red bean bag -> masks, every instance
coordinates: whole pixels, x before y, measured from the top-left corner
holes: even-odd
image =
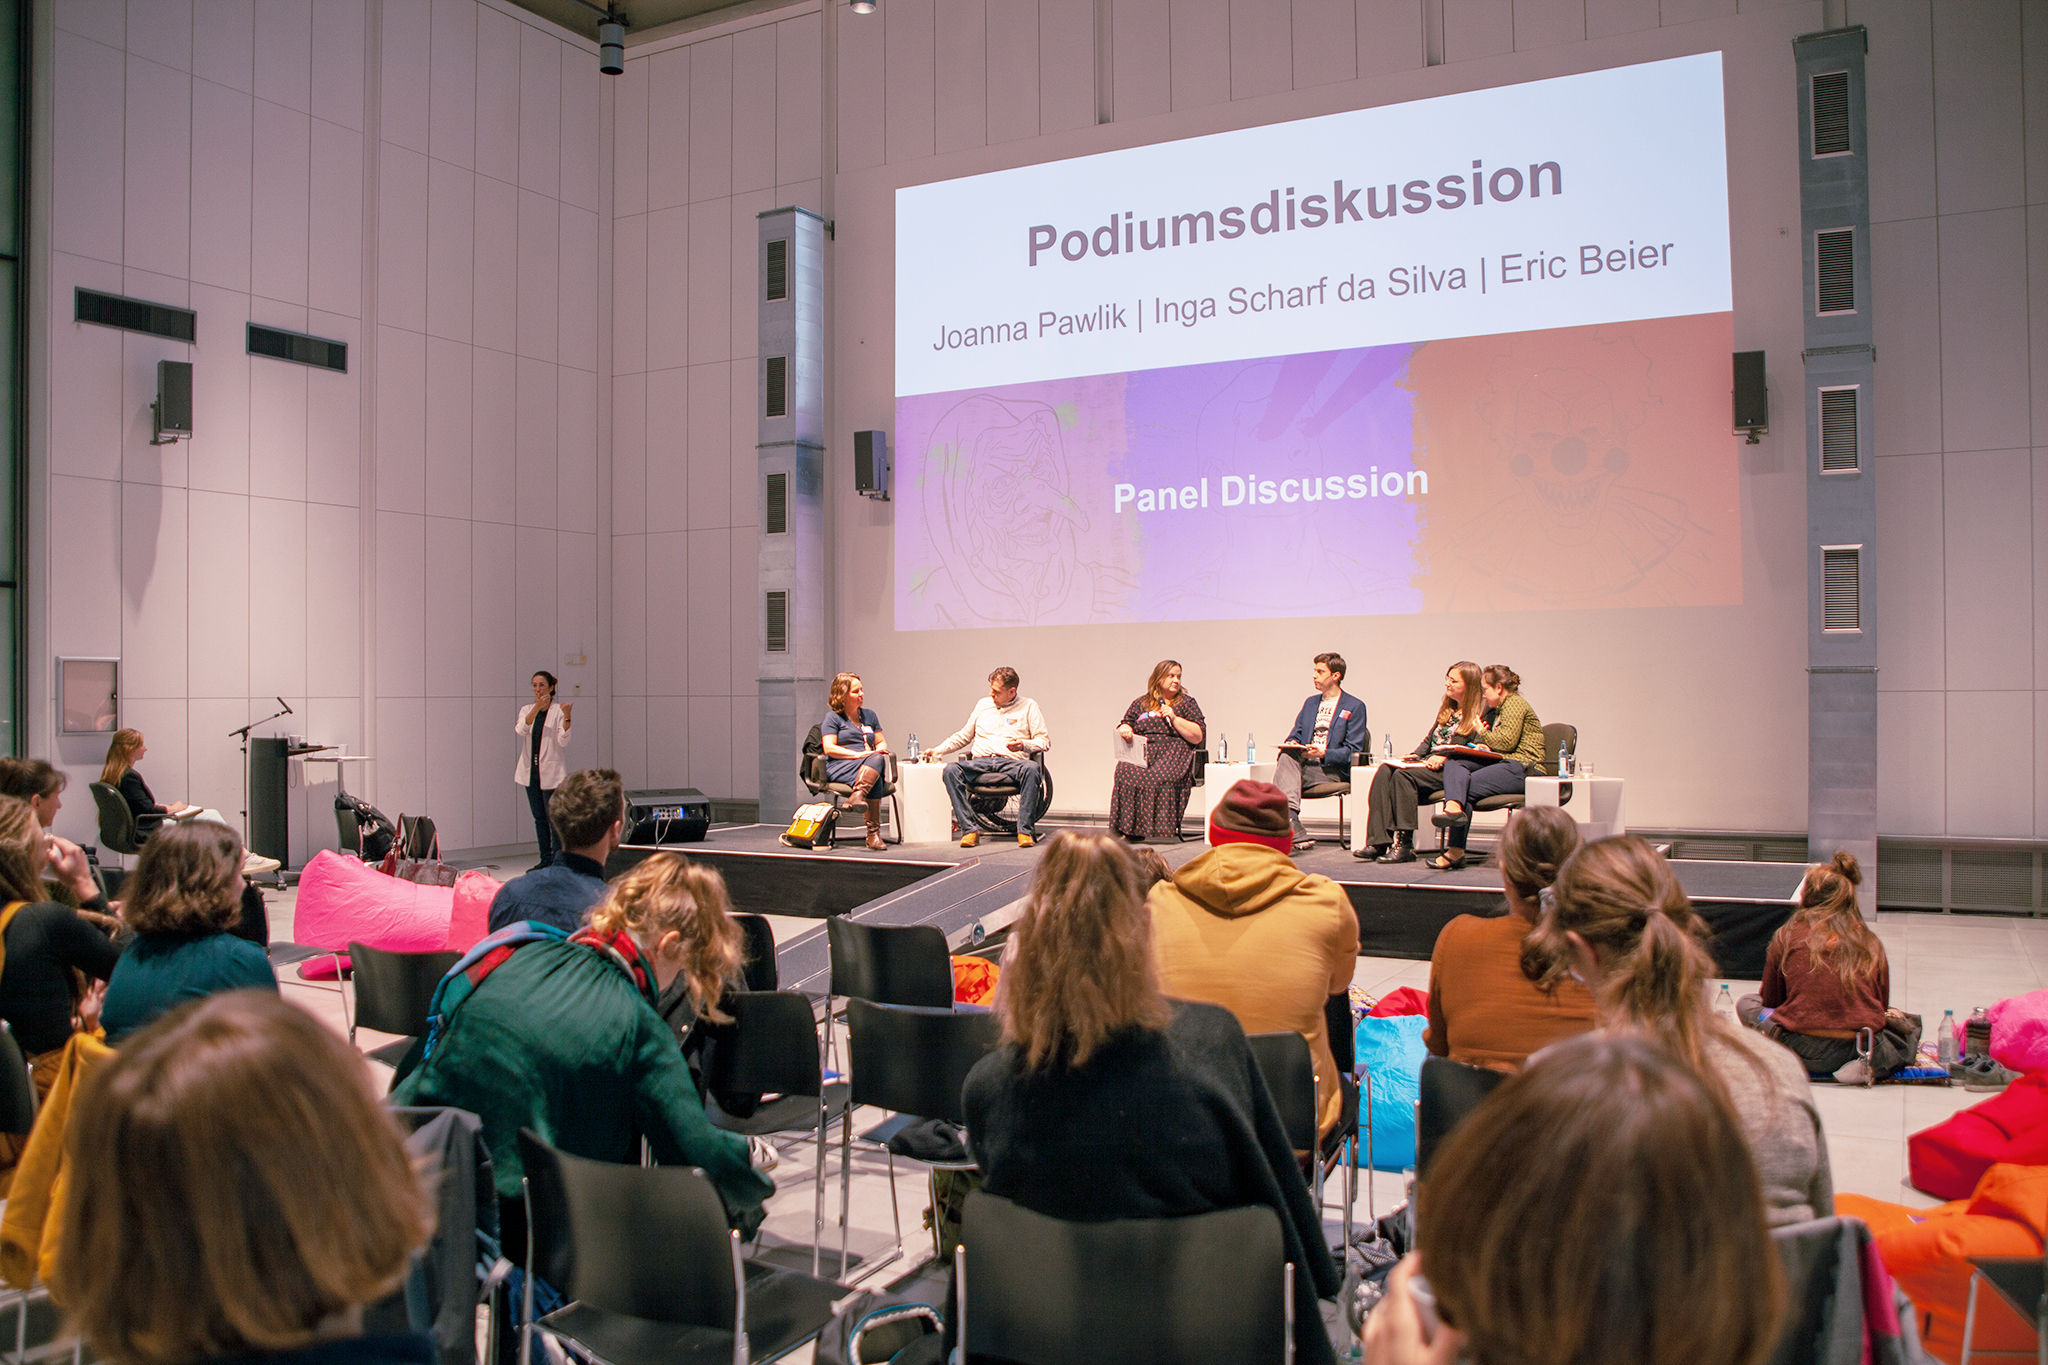
[[[327,948],[344,948],[351,940],[389,951],[412,952],[441,951],[448,945],[455,892],[452,888],[423,886],[385,875],[375,868],[332,850],[322,850],[307,864],[300,879],[293,920],[293,937],[296,942]]]
[[[1394,1017],[1412,1015],[1428,1015],[1428,997],[1426,993],[1413,987],[1400,987],[1386,994],[1369,1010],[1369,1017]]]
[[[1922,1342],[1930,1353],[1952,1365],[1960,1359],[1971,1269],[1968,1258],[1989,1256],[2036,1257],[2042,1255],[2044,1231],[2048,1231],[2048,1167],[1999,1164],[1988,1169],[1969,1198],[1929,1209],[1915,1209],[1850,1194],[1836,1196],[1836,1214],[1862,1218],[1872,1228],[1875,1244],[1885,1267],[1919,1312]],[[1988,1351],[2031,1352],[2036,1339],[2024,1321],[1987,1287],[1978,1293],[1978,1322],[1972,1341],[1973,1353]]]
[[[1997,1162],[2028,1166],[2048,1166],[2048,1073],[2036,1073],[2018,1078],[2003,1091],[1908,1139],[1910,1182],[1913,1187],[1936,1197],[1953,1200],[1969,1197],[1986,1171]]]

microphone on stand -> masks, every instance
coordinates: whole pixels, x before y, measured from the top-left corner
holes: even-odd
[[[282,697],[277,697],[278,702],[283,709],[285,714],[295,714],[290,706],[286,703]]]

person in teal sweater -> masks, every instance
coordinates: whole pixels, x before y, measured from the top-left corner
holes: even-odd
[[[165,826],[144,843],[136,870],[124,887],[123,919],[136,936],[113,968],[100,1017],[109,1042],[118,1045],[123,1038],[184,1001],[242,988],[279,989],[265,949],[228,931],[240,921],[244,854],[239,833],[229,826],[198,821]]]
[[[759,1227],[773,1182],[752,1167],[747,1140],[711,1126],[674,1033],[654,1007],[663,989],[682,976],[699,1017],[724,1022],[716,1004],[728,982],[738,980],[743,942],[720,873],[665,852],[649,858],[616,882],[576,935],[537,921],[518,921],[478,942],[450,971],[433,998],[422,1062],[393,1089],[392,1104],[456,1107],[478,1114],[492,1155],[508,1257],[519,1261],[526,1237],[517,1133],[531,1127],[545,1142],[577,1156],[620,1164],[637,1163],[643,1137],[659,1163],[703,1167],[723,1198],[731,1223],[750,1238]]]

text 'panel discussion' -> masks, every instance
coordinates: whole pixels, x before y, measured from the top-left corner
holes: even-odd
[[[2038,0],[0,0],[0,616],[0,1326],[16,1365],[1249,1365],[1960,1365],[2048,1354],[2048,357],[2048,8]]]

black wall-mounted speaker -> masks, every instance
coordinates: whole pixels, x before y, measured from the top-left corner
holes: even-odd
[[[1769,429],[1769,406],[1765,370],[1766,353],[1760,350],[1733,353],[1733,427],[1738,433]]]
[[[889,500],[890,466],[886,430],[866,430],[854,432],[854,467],[856,491],[864,496],[880,500]]]
[[[158,361],[156,417],[157,436],[170,438],[189,437],[193,434],[193,365],[187,362],[164,359]]]

